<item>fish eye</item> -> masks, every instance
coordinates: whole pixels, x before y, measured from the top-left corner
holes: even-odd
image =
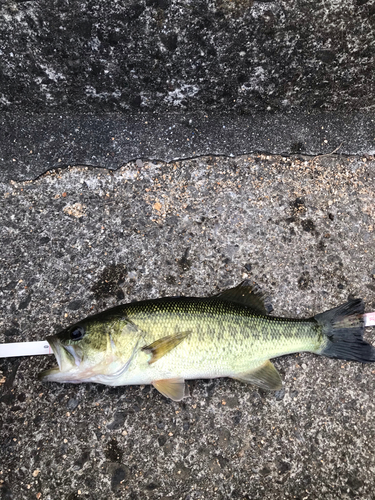
[[[85,333],[85,331],[83,327],[82,326],[78,326],[73,328],[70,333],[70,339],[74,341],[76,341],[80,340],[84,337]]]

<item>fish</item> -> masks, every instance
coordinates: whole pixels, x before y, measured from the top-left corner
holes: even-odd
[[[369,363],[375,362],[375,348],[364,340],[364,302],[360,299],[352,299],[339,306],[309,318],[299,319],[269,316],[265,296],[247,280],[237,286],[208,297],[166,297],[119,305],[98,314],[92,315],[57,334],[47,338],[59,365],[40,373],[39,378],[43,381],[66,383],[94,382],[111,386],[152,384],[162,395],[175,401],[180,401],[189,394],[185,380],[227,377],[265,389],[278,390],[283,386],[279,372],[269,359],[297,352],[309,352],[333,358]]]

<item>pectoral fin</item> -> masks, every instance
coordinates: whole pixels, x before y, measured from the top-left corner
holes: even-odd
[[[166,354],[182,342],[190,333],[189,331],[187,332],[178,333],[174,335],[170,335],[157,340],[151,344],[146,346],[142,347],[141,351],[150,351],[152,357],[148,363],[151,364],[155,362]]]
[[[268,360],[256,368],[247,372],[239,373],[232,377],[233,378],[242,382],[255,385],[259,387],[264,389],[275,390],[279,390],[282,386],[282,382],[280,376],[278,372],[272,363]]]
[[[169,398],[175,401],[181,401],[188,393],[185,388],[185,383],[184,379],[172,379],[158,380],[153,382],[152,384],[160,393]]]

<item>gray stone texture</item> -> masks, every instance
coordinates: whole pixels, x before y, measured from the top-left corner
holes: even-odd
[[[287,111],[294,108],[306,110],[320,109],[338,111],[368,109],[374,106],[374,52],[375,2],[370,0],[342,0],[338,1],[308,0],[289,1],[215,0],[172,0],[108,1],[90,0],[75,2],[64,0],[14,1],[2,1],[0,8],[0,110],[40,112],[61,111],[95,113],[145,110],[159,113],[179,109],[184,110],[231,111],[235,114],[252,114],[259,111]]]
[[[79,166],[48,173],[35,181],[4,182],[0,185],[1,243],[0,342],[39,340],[79,319],[117,303],[169,295],[205,296],[236,284],[247,276],[270,295],[274,314],[295,317],[309,316],[340,304],[350,296],[364,298],[367,312],[375,309],[374,157],[321,157],[248,155],[234,158],[208,157],[177,162],[131,162],[115,172]],[[227,379],[190,381],[191,396],[179,404],[169,401],[149,386],[113,388],[92,384],[80,385],[41,384],[37,379],[38,372],[53,364],[51,356],[1,360],[1,461],[0,474],[2,498],[9,500],[38,499],[207,499],[372,499],[374,490],[375,442],[374,366],[297,353],[274,361],[284,380],[284,388],[277,393],[267,392]],[[375,343],[374,332],[369,328],[365,338]]]
[[[148,159],[168,161],[211,154],[233,156],[241,155],[250,151],[286,154],[302,153],[312,155],[336,152],[344,154],[359,155],[375,153],[375,117],[373,113],[316,113],[312,114],[300,113],[282,114],[260,113],[252,117],[203,114],[198,112],[187,115],[175,112],[156,116],[143,113],[128,115],[44,115],[0,116],[0,129],[3,133],[0,137],[0,180],[32,180],[50,169],[72,165],[89,165],[115,169],[134,159]]]
[[[324,154],[338,149],[341,154],[375,154],[374,94],[375,62],[375,0],[302,0],[292,1],[212,0],[69,1],[65,0],[13,1],[7,0],[0,3],[0,179],[22,180],[35,178],[49,169],[75,164],[117,168],[133,159],[158,159],[166,161],[210,154],[231,155],[259,152],[278,154]]]

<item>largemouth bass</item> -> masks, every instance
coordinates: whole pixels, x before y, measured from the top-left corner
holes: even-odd
[[[287,354],[305,351],[330,357],[367,363],[375,361],[375,348],[363,340],[364,326],[364,302],[359,299],[351,300],[340,306],[307,319],[293,319],[268,316],[263,297],[245,281],[238,286],[208,298],[174,297],[124,304],[84,319],[58,334],[47,338],[59,365],[40,374],[40,380],[66,383],[95,382],[112,386],[140,384],[151,384],[164,395],[178,402],[186,395],[185,380],[203,378],[229,377],[267,389],[278,390],[282,385],[280,376],[270,359]]]

